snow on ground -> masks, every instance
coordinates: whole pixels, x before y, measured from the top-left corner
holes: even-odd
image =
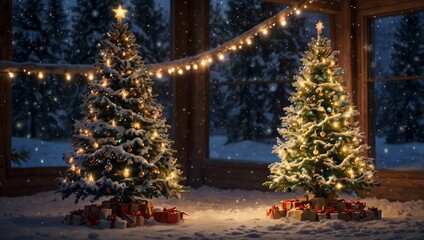
[[[300,195],[282,193],[236,190],[222,190],[209,187],[201,187],[183,195],[182,199],[154,199],[155,207],[171,207],[175,206],[188,214],[183,222],[176,224],[155,224],[144,227],[131,228],[126,230],[112,229],[101,230],[80,226],[71,226],[61,223],[66,213],[89,204],[88,199],[75,205],[73,197],[61,201],[60,195],[53,195],[53,192],[44,192],[31,196],[13,198],[7,197],[0,197],[0,239],[4,240],[25,239],[43,240],[52,239],[187,239],[333,239],[424,239],[424,201],[390,202],[388,200],[364,199],[368,206],[377,206],[383,210],[383,220],[379,221],[357,222],[344,222],[340,220],[325,220],[321,222],[299,222],[287,219],[273,220],[265,218],[265,209],[273,204],[279,204],[280,200]],[[342,196],[346,199],[351,199],[351,196]]]

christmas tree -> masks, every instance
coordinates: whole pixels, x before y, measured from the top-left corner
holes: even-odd
[[[317,39],[313,38],[302,60],[304,66],[299,75],[295,77],[294,86],[296,90],[290,98],[292,105],[284,109],[286,114],[282,119],[282,128],[278,129],[279,133],[283,138],[278,140],[273,152],[279,156],[281,162],[272,163],[269,167],[271,174],[268,181],[263,184],[278,191],[292,191],[302,188],[306,191],[315,193],[316,197],[326,197],[328,193],[346,192],[367,189],[377,185],[372,178],[375,172],[372,158],[363,155],[369,147],[361,143],[364,135],[360,131],[357,122],[353,122],[353,118],[358,115],[358,111],[351,105],[351,97],[346,91],[345,82],[342,78],[344,71],[338,65],[336,56],[338,52],[331,49],[331,41],[322,36],[323,23],[318,22],[316,27],[318,34]]]
[[[64,160],[71,165],[64,176],[57,179],[60,193],[64,199],[74,193],[77,201],[91,195],[94,201],[103,196],[116,196],[120,202],[130,202],[136,197],[152,198],[161,196],[168,197],[180,197],[181,192],[188,190],[178,182],[184,179],[176,161],[172,156],[174,152],[171,148],[172,141],[168,139],[167,131],[169,127],[162,116],[162,106],[156,102],[152,90],[152,82],[141,58],[137,52],[138,46],[135,42],[135,38],[132,32],[128,31],[128,24],[121,24],[126,11],[119,6],[115,11],[118,23],[111,23],[111,29],[107,34],[107,39],[103,41],[103,49],[100,54],[102,59],[96,63],[97,71],[96,78],[88,84],[89,91],[84,97],[82,106],[84,117],[75,123],[75,133],[72,140],[74,152],[64,153]]]

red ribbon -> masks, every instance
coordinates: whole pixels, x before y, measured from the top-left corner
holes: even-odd
[[[107,215],[107,220],[110,220],[111,222],[110,228],[112,229],[115,228],[115,224],[117,219],[115,214],[113,214],[108,216]]]
[[[143,216],[143,213],[140,211],[137,212],[133,211],[129,214],[135,216]]]
[[[172,207],[174,208],[165,208],[164,207],[163,212],[174,213],[178,211],[177,209],[176,211],[176,207]]]
[[[317,213],[324,213],[326,214],[326,218],[329,219],[331,219],[331,213],[338,213],[337,209],[331,207],[327,209],[323,209],[317,210]]]
[[[78,209],[78,210],[71,211],[70,214],[71,216],[78,215],[76,216],[81,216],[83,214],[83,210],[82,209]]]
[[[266,210],[266,215],[271,217],[274,218],[275,216],[275,210],[279,210],[278,206],[273,205],[272,207]]]
[[[92,224],[90,225],[95,225],[98,220],[99,220],[99,216],[95,214],[91,211],[91,208],[90,210],[86,218],[87,218],[87,220]]]
[[[350,201],[345,203],[346,208],[347,208],[351,209],[352,207],[352,205],[358,205],[360,209],[365,209],[366,205],[366,203],[365,202],[355,201]]]

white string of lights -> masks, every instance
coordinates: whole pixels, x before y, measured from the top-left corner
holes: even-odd
[[[283,10],[247,31],[215,48],[196,55],[168,62],[146,65],[146,68],[150,75],[160,79],[166,74],[173,75],[177,74],[182,76],[185,72],[194,71],[206,67],[215,61],[224,61],[228,59],[228,55],[242,49],[246,46],[252,45],[255,37],[260,36],[267,36],[270,30],[278,25],[285,27],[288,23],[287,18],[292,15],[300,15],[302,9],[306,9],[314,0],[299,0],[290,7]],[[28,62],[20,63],[9,61],[0,61],[0,72],[7,72],[10,78],[16,78],[16,72],[23,72],[29,75],[36,74],[39,79],[43,79],[46,73],[53,74],[64,74],[67,81],[71,81],[73,75],[82,75],[86,76],[88,80],[93,80],[96,69],[91,65],[59,64],[47,64]]]

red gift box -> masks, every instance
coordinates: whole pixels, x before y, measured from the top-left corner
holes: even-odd
[[[286,213],[284,209],[280,210],[279,209],[277,206],[273,205],[272,207],[266,210],[266,216],[272,219],[279,219],[283,217],[285,217]]]
[[[183,212],[176,210],[175,206],[174,208],[170,208],[168,209],[164,208],[163,211],[155,211],[153,214],[155,221],[162,223],[176,223],[182,219],[183,219]]]
[[[301,203],[299,199],[287,199],[289,200],[285,200],[281,201],[282,207],[282,209],[286,211],[290,211],[291,209],[299,207],[301,204]]]

